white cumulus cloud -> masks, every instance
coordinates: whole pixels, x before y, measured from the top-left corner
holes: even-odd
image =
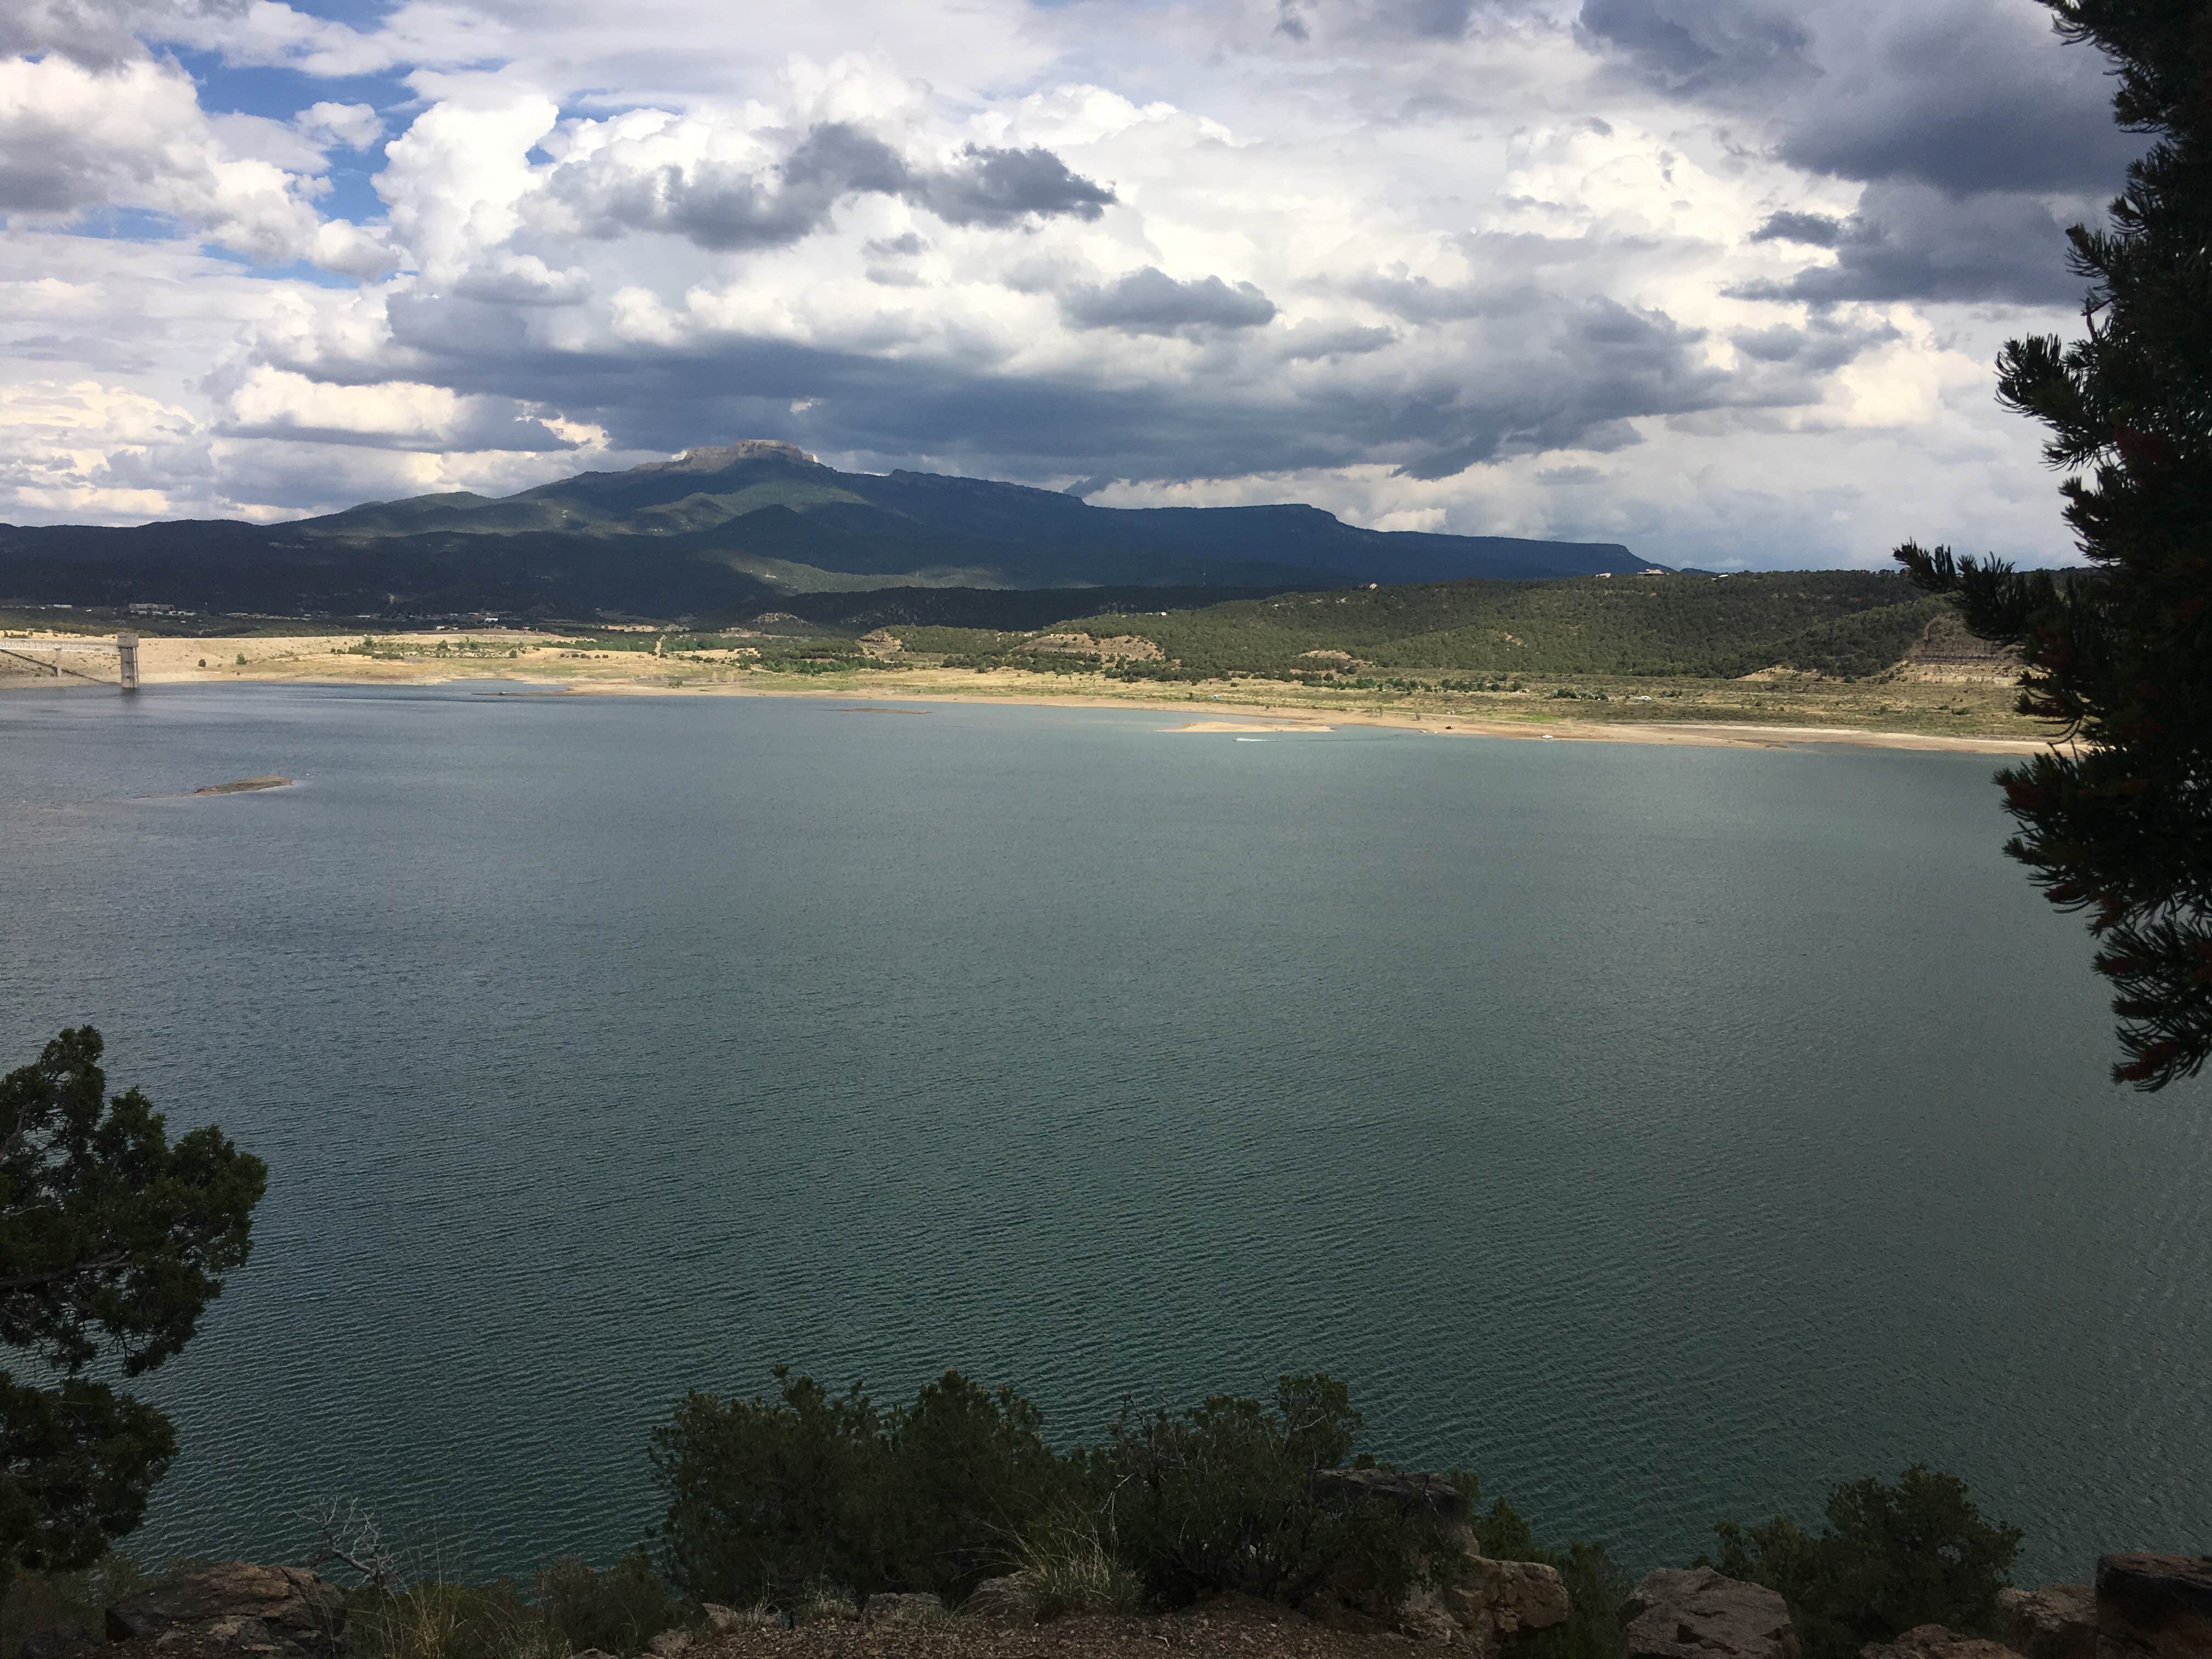
[[[1401,0],[908,3],[743,9],[694,0],[635,0],[616,11],[509,0],[407,0],[356,26],[268,0],[27,0],[0,20],[0,266],[26,307],[0,326],[0,360],[38,398],[0,407],[13,513],[46,517],[213,507],[264,517],[471,479],[514,488],[580,465],[742,436],[787,437],[847,465],[930,467],[1085,487],[1099,501],[1305,501],[1389,527],[1617,538],[1673,563],[1875,563],[1908,533],[2046,558],[2065,550],[2031,428],[1993,407],[1988,362],[2006,333],[2068,326],[2061,225],[2115,185],[2129,142],[2110,133],[2096,63],[1990,1]],[[289,105],[231,107],[222,69],[194,82],[168,46],[294,89]],[[209,248],[270,268],[306,262],[355,286],[248,273]],[[154,217],[140,241],[118,240],[117,213]],[[405,82],[362,102],[358,76]]]
[[[270,266],[307,258],[358,275],[390,266],[374,233],[326,223],[313,204],[313,175],[322,161],[319,148],[286,125],[246,114],[210,117],[201,108],[195,83],[173,64],[148,57],[98,70],[56,52],[40,58],[0,58],[0,210],[13,225],[63,225],[102,210],[131,209],[167,216],[214,244]]]

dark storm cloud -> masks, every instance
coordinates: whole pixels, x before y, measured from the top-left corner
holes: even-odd
[[[1847,230],[1844,221],[1830,216],[1784,211],[1773,214],[1758,228],[1750,239],[1753,242],[1786,241],[1832,249],[1842,241]]]
[[[1915,301],[2065,304],[2080,298],[2081,281],[2066,270],[2063,224],[2039,198],[1986,193],[1960,201],[1927,185],[1870,185],[1857,212],[1844,222],[1805,215],[1776,216],[1755,237],[1832,247],[1838,256],[1834,265],[1809,267],[1786,282],[1751,284],[1733,291],[1737,297],[1824,302]]]
[[[1900,338],[1899,331],[1886,324],[1863,328],[1838,323],[1833,318],[1816,313],[1806,328],[1779,325],[1761,330],[1736,331],[1729,337],[1737,352],[1764,364],[1786,365],[1816,374],[1825,374],[1842,368],[1864,352]]]
[[[1602,450],[1626,447],[1641,441],[1628,422],[1634,416],[1721,407],[1734,399],[1725,375],[1704,361],[1696,349],[1705,331],[1681,325],[1667,315],[1596,297],[1541,319],[1522,319],[1510,364],[1517,404],[1504,424],[1479,420],[1463,442],[1437,446],[1430,454],[1401,463],[1400,474],[1426,481],[1447,477],[1508,451],[1577,447]],[[1543,365],[1548,361],[1566,376],[1547,384]]]
[[[560,273],[523,268],[505,270],[472,269],[453,284],[454,292],[466,298],[504,305],[534,306],[563,306],[578,304],[590,296],[590,284],[580,273]]]
[[[1809,93],[1780,145],[1783,158],[1801,167],[1855,179],[1918,181],[1958,194],[1991,191],[2115,191],[2143,142],[2113,125],[2106,62],[2092,47],[2063,42],[2046,27],[2041,9],[2018,0],[1935,0],[1934,3],[1867,15],[1861,28],[1839,28],[1822,42],[1826,78]]]
[[[1602,286],[1612,273],[1626,265],[1650,262],[1665,255],[1670,244],[1655,237],[1613,235],[1554,236],[1522,233],[1481,232],[1451,239],[1474,275],[1467,281],[1441,283],[1427,277],[1375,271],[1340,285],[1339,290],[1419,326],[1552,310],[1561,292],[1585,292]]]
[[[1440,284],[1429,278],[1375,275],[1349,284],[1350,293],[1411,323],[1426,325],[1470,319],[1496,308],[1497,295],[1492,289],[1466,285]]]
[[[587,233],[606,238],[627,229],[671,232],[714,251],[787,246],[824,226],[840,201],[866,193],[898,197],[953,224],[1003,228],[1058,216],[1094,221],[1115,198],[1111,190],[1075,174],[1050,150],[969,147],[951,167],[915,168],[892,147],[849,123],[823,123],[811,129],[773,173],[763,173],[710,160],[686,172],[672,166],[644,170],[627,167],[620,156],[603,152],[553,173],[551,192],[577,214]]]
[[[1988,191],[2108,191],[2118,188],[2124,167],[2142,145],[2112,125],[2106,62],[2091,48],[2058,40],[2041,8],[2026,0],[1923,0],[1876,6],[1837,0],[1583,0],[1576,30],[1585,47],[1675,96],[1773,120],[1780,156],[1796,167],[1856,180],[1924,182],[1958,195]]]
[[[999,228],[1018,223],[1030,217],[1066,216],[1093,222],[1116,199],[1113,191],[1073,173],[1058,156],[1041,147],[1022,149],[969,146],[954,167],[917,178],[902,194],[950,223]]]
[[[1747,3],[1747,0],[1583,0],[1576,30],[1585,46],[1621,61],[1654,84],[1679,92],[1694,93],[1727,87],[1802,79],[1811,72],[1808,34],[1784,8]]]
[[[514,453],[562,453],[578,449],[580,443],[550,430],[540,418],[519,411],[508,399],[493,399],[489,406],[467,410],[459,422],[433,430],[395,433],[316,426],[288,419],[256,422],[225,422],[214,429],[226,438],[270,439],[410,453],[444,453],[457,451],[494,451]]]
[[[1105,285],[1079,287],[1061,294],[1059,302],[1063,317],[1073,326],[1082,329],[1115,329],[1126,332],[1161,335],[1188,334],[1263,326],[1275,318],[1278,307],[1256,286],[1246,282],[1231,286],[1215,276],[1181,282],[1149,265]]]
[[[12,142],[0,159],[0,212],[66,213],[105,204],[112,197],[114,167],[112,155],[100,147],[84,143],[66,123],[17,120],[9,126]]]
[[[1286,361],[1306,362],[1370,353],[1396,343],[1401,336],[1388,327],[1354,325],[1336,326],[1316,323],[1305,323],[1291,331],[1282,354]]]
[[[1875,5],[1834,0],[1584,0],[1577,31],[1585,46],[1685,100],[1767,125],[1780,159],[1798,168],[1866,185],[1858,212],[1847,219],[1798,211],[1771,215],[1752,240],[1833,250],[1835,264],[1736,290],[1740,296],[1817,301],[1944,301],[2042,305],[2071,301],[2078,284],[2065,272],[2060,229],[2081,207],[2052,209],[2038,198],[2094,198],[2117,189],[2141,141],[2113,126],[2103,58],[2055,37],[2044,9],[2026,0],[1922,0]]]
[[[771,175],[715,161],[703,161],[687,172],[672,166],[643,170],[624,167],[620,157],[602,151],[580,165],[556,168],[549,185],[554,197],[574,210],[586,232],[605,239],[629,230],[670,232],[714,251],[778,247],[799,240],[825,223],[837,203],[849,193],[896,193],[909,179],[904,160],[882,142],[846,124],[824,124],[811,130]]]
[[[1466,35],[1474,9],[1473,0],[1392,0],[1382,9],[1386,20],[1419,37],[1443,40],[1457,40]]]
[[[902,157],[889,145],[848,123],[823,123],[812,127],[786,159],[781,168],[784,189],[800,195],[825,196],[832,199],[847,193],[901,193],[913,187],[916,179]]]
[[[1106,475],[1139,482],[1197,480],[1300,469],[1384,464],[1419,479],[1443,478],[1498,458],[1559,448],[1612,449],[1641,441],[1635,421],[1803,403],[1812,381],[1800,363],[1755,362],[1733,371],[1714,365],[1701,333],[1658,313],[1597,301],[1472,323],[1450,351],[1382,348],[1328,358],[1286,377],[1279,343],[1255,330],[1210,334],[1203,368],[1130,380],[1114,360],[1016,374],[988,343],[909,353],[831,349],[742,334],[701,332],[663,347],[612,343],[590,350],[563,350],[489,326],[483,307],[418,295],[388,313],[410,377],[606,427],[617,448],[678,449],[708,433],[742,431],[787,437],[811,449],[1023,479]]]

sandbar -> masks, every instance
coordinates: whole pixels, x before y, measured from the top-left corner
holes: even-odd
[[[1328,732],[1334,729],[1330,725],[1318,723],[1284,724],[1255,720],[1216,720],[1196,721],[1168,729],[1174,732],[1216,733],[1231,732],[1240,734]]]

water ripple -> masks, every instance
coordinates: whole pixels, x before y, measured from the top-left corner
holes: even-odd
[[[1813,1515],[1828,1483],[1923,1459],[1966,1475],[1987,1507],[2027,1528],[2027,1575],[2081,1577],[2095,1548],[2197,1546],[2212,1528],[2208,1090],[2142,1101],[2105,1086],[2106,1020],[2075,925],[2048,913],[2006,862],[1985,761],[1420,741],[1380,732],[1232,750],[1160,738],[1153,717],[963,708],[927,722],[824,721],[804,704],[556,701],[232,687],[115,702],[27,696],[0,704],[10,775],[0,829],[12,924],[43,948],[0,962],[0,1038],[12,1054],[82,1018],[109,1032],[114,1076],[143,1084],[178,1123],[215,1119],[272,1164],[256,1258],[152,1392],[177,1415],[185,1449],[140,1542],[147,1553],[281,1553],[297,1504],[340,1492],[466,1545],[482,1571],[625,1547],[653,1521],[644,1436],[684,1388],[757,1390],[776,1360],[899,1395],[948,1364],[1024,1388],[1063,1434],[1094,1434],[1124,1398],[1172,1403],[1315,1367],[1352,1380],[1384,1454],[1474,1467],[1555,1536],[1606,1535],[1632,1564],[1686,1559],[1719,1516]],[[198,813],[139,797],[269,770],[316,783]]]

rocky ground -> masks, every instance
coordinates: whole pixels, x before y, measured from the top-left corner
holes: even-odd
[[[1406,1659],[1418,1644],[1406,1636],[1333,1630],[1288,1608],[1233,1595],[1160,1617],[1075,1616],[1029,1626],[953,1616],[865,1623],[856,1620],[823,1620],[791,1629],[766,1626],[698,1638],[683,1650],[683,1659]],[[292,1659],[315,1648],[277,1638],[264,1648],[258,1633],[202,1628],[112,1643],[93,1637],[50,1637],[28,1644],[21,1659]]]
[[[762,1616],[708,1605],[711,1630],[665,1632],[650,1643],[650,1659],[1410,1659],[1411,1649],[1443,1647],[1472,1659],[1505,1659],[1525,1637],[1565,1618],[1555,1574],[1470,1556],[1468,1575],[1425,1610],[1407,1602],[1397,1621],[1419,1635],[1392,1634],[1370,1617],[1346,1612],[1325,1623],[1279,1606],[1228,1595],[1161,1617],[1079,1616],[1034,1624],[1009,1602],[1000,1617],[948,1614],[931,1596],[877,1596],[858,1617],[821,1618],[788,1629]],[[2003,1641],[1925,1625],[1866,1647],[1860,1659],[2212,1659],[2212,1557],[2138,1553],[2102,1557],[2094,1583],[2002,1591],[1998,1601]],[[224,1562],[170,1579],[107,1609],[106,1646],[90,1634],[33,1638],[17,1650],[26,1659],[338,1659],[349,1650],[344,1594],[305,1569]],[[1625,1607],[1621,1659],[1802,1659],[1789,1608],[1775,1591],[1701,1568],[1653,1570]],[[386,1659],[439,1659],[451,1643],[437,1639],[392,1647]],[[1406,1483],[1431,1478],[1341,1472]],[[572,1659],[609,1659],[592,1649]]]
[[[1416,1644],[1406,1636],[1333,1630],[1288,1608],[1243,1597],[1224,1595],[1193,1608],[1158,1617],[1077,1616],[1030,1626],[950,1617],[889,1621],[822,1620],[793,1629],[752,1628],[702,1638],[684,1650],[684,1659],[1153,1659],[1166,1654],[1193,1659],[1403,1659]]]

